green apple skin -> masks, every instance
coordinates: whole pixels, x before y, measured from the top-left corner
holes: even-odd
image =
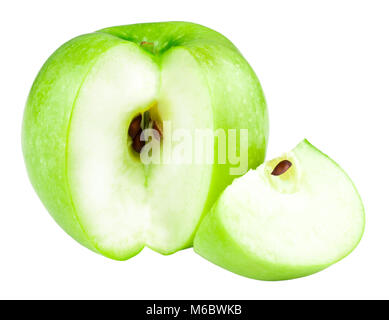
[[[334,237],[348,233],[345,231],[350,224],[353,231],[351,238],[343,248],[339,248],[337,253],[319,263],[302,263],[292,259],[287,262],[283,261],[283,256],[276,251],[268,248],[259,250],[255,248],[263,245],[260,240],[260,233],[268,230],[262,230],[260,225],[251,223],[250,227],[253,231],[250,236],[259,243],[251,246],[241,240],[250,232],[240,226],[240,221],[247,220],[260,208],[273,209],[285,198],[286,203],[292,203],[293,192],[299,193],[299,189],[286,191],[283,196],[281,191],[268,207],[265,203],[268,199],[259,194],[257,188],[246,189],[247,198],[237,194],[237,199],[231,201],[232,187],[241,180],[252,174],[252,178],[260,172],[268,176],[277,161],[289,158],[285,156],[264,163],[256,170],[252,170],[242,177],[237,179],[224,191],[201,223],[194,240],[194,248],[195,252],[212,263],[239,275],[258,280],[273,281],[288,280],[307,276],[320,271],[339,261],[352,252],[359,243],[363,235],[365,224],[365,214],[361,199],[352,181],[338,164],[307,141],[303,140],[290,154],[294,154],[293,159],[299,162],[298,157],[302,158],[307,151],[333,167],[346,183],[346,188],[351,196],[344,201],[351,198],[354,202],[354,218],[346,222]],[[324,184],[323,188],[331,191],[331,182],[334,190],[340,191],[336,185],[338,181],[333,181],[329,174],[329,183]],[[243,207],[249,202],[249,198],[253,199],[258,202],[258,207],[253,211],[249,206]],[[285,236],[278,230],[272,230],[272,241],[277,242],[277,237]],[[315,161],[317,168],[311,167],[313,176],[320,171],[321,165]],[[233,220],[227,221],[227,211],[233,212]],[[270,214],[266,219],[269,221],[274,219],[274,215]],[[312,197],[312,190],[308,187],[308,196]],[[293,189],[296,185],[288,185],[286,190],[291,187]],[[321,206],[326,207],[326,203],[320,203]],[[304,227],[301,232],[309,231]],[[230,231],[233,224],[235,231]],[[303,201],[300,209],[305,207]],[[278,177],[272,177],[268,179],[278,179]],[[314,211],[307,214],[315,215]],[[288,210],[287,204],[283,210]],[[287,213],[293,216],[293,211]],[[289,246],[292,239],[288,239]],[[301,180],[307,179],[305,175]],[[323,249],[318,247],[317,251]],[[286,232],[290,231],[286,227]],[[278,186],[282,187],[283,183]],[[301,152],[301,156],[297,155]],[[286,223],[294,223],[290,221]]]
[[[39,72],[32,86],[27,102],[24,115],[22,133],[22,145],[25,162],[31,183],[44,205],[58,224],[77,241],[90,249],[96,251],[95,247],[78,221],[77,214],[73,205],[67,178],[67,141],[73,106],[83,80],[92,66],[101,54],[122,40],[114,38],[108,35],[95,33],[78,37],[60,47],[47,61]]]
[[[113,250],[103,250],[80,221],[78,210],[74,203],[68,175],[68,148],[69,130],[72,119],[72,115],[80,89],[89,72],[105,52],[130,41],[140,46],[141,42],[146,41],[155,44],[150,53],[157,64],[164,53],[173,51],[177,48],[184,48],[195,58],[208,82],[212,104],[214,128],[232,129],[249,129],[249,139],[248,150],[249,168],[254,168],[264,161],[268,135],[268,118],[266,104],[260,84],[254,72],[233,44],[221,34],[200,25],[184,22],[166,22],[129,25],[109,28],[77,37],[64,44],[51,55],[37,75],[29,94],[25,110],[22,129],[22,148],[29,177],[34,188],[46,208],[58,224],[72,237],[87,248],[110,258],[118,260],[125,260],[137,254],[143,247],[121,255]],[[213,165],[211,181],[202,214],[207,212],[220,193],[235,177],[229,174],[231,164]],[[187,241],[169,252],[160,250],[164,254],[169,254],[192,245],[195,230],[188,236]],[[240,66],[240,78],[231,73],[231,65]],[[231,93],[226,93],[227,83],[231,89]],[[145,45],[144,50],[149,50]]]

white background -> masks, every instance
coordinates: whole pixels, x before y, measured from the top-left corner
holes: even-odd
[[[389,88],[389,6],[387,1],[201,1],[164,0],[144,1],[41,1],[2,1],[0,5],[0,93],[1,109],[0,140],[0,298],[65,298],[192,299],[349,298],[389,298],[389,212],[387,203],[389,198],[389,154],[388,150]],[[63,232],[46,211],[29,183],[22,158],[20,136],[23,109],[29,89],[41,65],[56,48],[72,37],[108,26],[170,20],[192,21],[208,26],[222,33],[235,43],[258,74],[267,98],[271,124],[268,159],[292,148],[304,137],[335,159],[349,173],[359,190],[365,204],[367,221],[365,234],[358,248],[347,258],[322,272],[302,279],[280,282],[261,282],[240,277],[211,264],[196,255],[189,249],[170,256],[162,256],[147,249],[131,260],[124,262],[111,261],[82,247]]]

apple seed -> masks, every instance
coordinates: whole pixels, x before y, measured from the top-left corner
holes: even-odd
[[[284,160],[280,162],[276,166],[271,173],[271,175],[277,176],[281,175],[287,171],[292,165],[292,163],[288,160]]]
[[[142,117],[143,116],[139,115],[133,119],[129,127],[128,132],[129,136],[133,139],[135,138],[141,128],[141,123]]]
[[[145,144],[145,142],[140,139],[142,131],[141,129],[136,135],[134,139],[133,138],[132,147],[133,148],[135,152],[140,153],[142,149]]]

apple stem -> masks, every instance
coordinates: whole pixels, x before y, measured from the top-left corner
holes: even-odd
[[[141,41],[139,45],[148,51],[154,54],[155,53],[154,48],[154,43],[152,42],[145,41]]]
[[[147,45],[153,46],[155,44],[153,42],[143,41],[139,44],[142,46]]]

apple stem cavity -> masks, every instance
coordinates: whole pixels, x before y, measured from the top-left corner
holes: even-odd
[[[275,167],[271,173],[271,175],[277,176],[281,175],[287,171],[292,165],[292,163],[288,160],[284,160],[280,162],[275,166]]]

